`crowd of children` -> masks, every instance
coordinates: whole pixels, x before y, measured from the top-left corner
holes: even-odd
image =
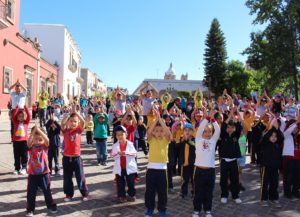
[[[15,175],[28,173],[27,216],[33,216],[37,187],[43,189],[47,206],[53,213],[58,210],[51,196],[50,183],[50,175],[60,176],[59,155],[61,146],[62,160],[64,201],[71,201],[74,195],[73,175],[74,173],[83,201],[89,200],[89,191],[87,185],[81,156],[82,134],[86,128],[86,142],[90,147],[96,140],[96,158],[99,165],[106,166],[108,158],[108,141],[111,126],[113,127],[111,157],[114,161],[113,172],[115,176],[118,201],[122,203],[135,201],[136,195],[135,183],[139,181],[137,162],[137,153],[141,148],[148,160],[146,175],[145,208],[145,217],[152,217],[155,207],[155,198],[157,193],[158,199],[157,207],[160,217],[166,217],[168,192],[174,192],[172,177],[179,173],[182,178],[180,196],[185,199],[189,194],[193,199],[194,211],[191,216],[200,217],[202,209],[206,217],[212,217],[212,205],[216,174],[216,155],[220,165],[220,203],[228,203],[229,192],[236,204],[243,203],[239,193],[245,189],[242,183],[242,170],[246,164],[247,147],[251,160],[250,165],[260,168],[261,190],[261,205],[280,207],[278,190],[280,170],[283,175],[283,184],[284,194],[287,198],[300,197],[300,150],[299,143],[300,117],[292,97],[285,105],[282,95],[277,95],[271,100],[265,90],[256,103],[254,98],[245,100],[236,95],[230,96],[225,89],[217,101],[204,98],[200,90],[196,91],[195,95],[189,102],[175,97],[174,101],[168,92],[158,99],[158,92],[148,82],[141,90],[139,98],[129,98],[118,88],[114,91],[112,102],[108,107],[105,100],[74,101],[70,107],[66,106],[58,112],[58,106],[49,115],[49,119],[45,124],[46,134],[37,122],[28,136],[27,131],[30,120],[30,114],[26,105],[22,111],[17,105],[12,115],[13,129],[13,144],[15,163]],[[54,175],[52,164],[53,159],[54,163]],[[43,121],[39,123],[43,126]]]

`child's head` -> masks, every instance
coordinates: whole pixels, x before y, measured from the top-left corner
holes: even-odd
[[[93,115],[89,114],[91,115],[88,115],[88,121],[94,120],[93,119]]]
[[[203,116],[203,112],[201,111],[196,111],[194,116],[196,121],[200,121],[202,116]]]
[[[105,121],[105,117],[103,113],[100,113],[98,117],[98,121],[101,123],[104,123]]]
[[[69,118],[68,121],[68,127],[71,129],[77,128],[79,124],[79,119],[77,115],[78,114],[72,113]]]
[[[278,137],[277,132],[274,131],[269,138],[269,140],[272,144],[273,143],[277,142]]]
[[[227,125],[226,132],[230,135],[232,135],[236,130],[235,124],[233,120],[230,120]]]
[[[123,114],[122,113],[121,111],[117,109],[115,112],[115,116],[118,117],[119,117]]]
[[[16,115],[18,122],[24,122],[25,118],[25,113],[22,111],[18,111],[17,116]]]
[[[213,125],[211,124],[207,124],[204,129],[202,136],[203,138],[208,140],[209,139],[212,137],[214,130]]]
[[[161,123],[157,123],[154,128],[153,131],[153,133],[152,133],[154,137],[158,139],[162,139],[164,136],[164,132],[163,127],[159,124]]]
[[[126,125],[132,125],[133,119],[132,115],[130,114],[129,114],[126,119],[125,121]]]
[[[142,125],[144,121],[144,120],[143,116],[140,116],[138,120],[138,125]]]
[[[126,142],[127,132],[126,128],[120,125],[119,125],[115,127],[114,130],[116,137],[119,142],[120,143],[124,143]]]
[[[43,145],[45,142],[40,132],[39,131],[35,131],[33,134],[33,130],[36,128],[34,126],[31,130],[32,137],[33,139],[32,141],[34,145]],[[43,131],[43,129],[39,128],[39,129]]]
[[[183,134],[184,138],[187,139],[192,137],[194,132],[194,129],[192,124],[188,123],[184,125]]]

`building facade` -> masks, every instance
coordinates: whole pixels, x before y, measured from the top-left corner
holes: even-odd
[[[57,92],[62,94],[62,95],[67,103],[70,99],[71,101],[74,96],[79,96],[81,93],[81,84],[83,83],[83,79],[81,78],[80,73],[81,54],[77,45],[70,32],[64,25],[40,24],[24,24],[24,32],[25,36],[31,38],[31,39],[38,38],[40,42],[42,51],[42,56],[48,60],[52,63],[58,66],[58,75]]]
[[[36,37],[32,40],[24,37],[19,31],[20,0],[0,0],[0,73],[1,71],[0,80],[0,108],[2,112],[2,116],[6,115],[7,111],[7,104],[10,100],[9,87],[18,80],[28,90],[26,103],[29,108],[37,99],[38,93],[43,86],[50,94],[56,94],[57,89],[56,85],[57,81],[58,69],[55,65],[51,64],[48,60],[41,58],[41,47]]]
[[[167,91],[176,94],[176,91],[188,91],[193,92],[199,89],[205,94],[208,95],[208,89],[201,80],[189,80],[188,78],[188,74],[183,74],[182,73],[180,81],[176,79],[176,74],[172,64],[171,62],[169,69],[165,72],[164,79],[145,79],[137,88],[133,93],[133,95],[139,95],[140,91],[143,87],[146,82],[150,83],[158,90],[159,94],[162,94]]]
[[[100,95],[106,97],[107,95],[107,88],[103,81],[100,79],[99,79],[97,74],[91,71],[87,68],[82,68],[81,71],[81,77],[83,80],[82,87],[82,92],[85,96],[90,97],[97,95]]]

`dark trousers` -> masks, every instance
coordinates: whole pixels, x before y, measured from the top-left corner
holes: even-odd
[[[76,157],[70,157],[64,156],[63,159],[63,179],[64,177],[63,186],[65,195],[69,197],[73,197],[74,193],[74,187],[72,179],[73,175],[74,172],[76,174],[75,175],[78,187],[83,197],[84,196],[88,196],[88,188],[86,182],[86,180],[83,168],[83,164],[82,160],[80,156]]]
[[[228,198],[229,193],[228,190],[228,176],[230,180],[230,188],[233,200],[239,198],[239,176],[237,160],[232,161],[230,162],[226,162],[223,158],[221,161],[221,165],[220,172],[221,174],[220,179],[221,193],[221,197],[224,198]]]
[[[300,160],[287,159],[285,160],[284,175],[284,191],[285,195],[289,196],[293,194],[295,195],[299,195],[300,183]]]
[[[21,169],[26,169],[28,157],[27,156],[27,149],[28,151],[27,145],[27,141],[14,141],[13,144],[14,159],[15,163],[14,162],[15,170],[19,171]]]
[[[174,185],[173,187],[173,165],[168,164],[167,169],[168,184],[168,188],[171,189],[173,189]]]
[[[159,212],[163,212],[166,211],[167,199],[167,172],[166,170],[152,169],[148,169],[146,173],[146,185],[145,200],[145,204],[146,208],[153,211],[155,207],[155,202],[156,192],[158,196],[158,199],[157,208]]]
[[[265,200],[263,201],[270,200],[278,200],[279,196],[278,192],[279,174],[279,170],[278,168],[274,168],[263,166],[262,168],[261,191],[261,200]]]
[[[194,182],[193,183],[194,166],[192,165],[188,165],[186,166],[182,166],[181,170],[182,174],[182,180],[181,191],[182,195],[186,196],[188,193],[188,187],[189,181],[191,181],[192,187],[193,190]],[[193,195],[193,191],[192,189],[192,193]]]
[[[141,147],[145,155],[149,154],[148,153],[148,149],[147,144],[145,139],[138,139],[138,147],[136,148],[138,148]],[[135,149],[137,150],[139,149]]]
[[[174,146],[174,161],[173,174],[175,174],[178,172],[178,174],[181,174],[181,168],[179,164],[180,148],[180,144],[176,143]],[[176,171],[176,165],[177,167],[177,172]]]
[[[42,174],[40,175],[29,175],[28,177],[27,196],[27,211],[30,212],[34,212],[35,208],[36,195],[38,187],[43,191],[45,199],[46,204],[48,209],[50,209],[56,207],[56,205],[53,200],[50,187],[50,175],[48,174]]]
[[[204,211],[211,211],[212,207],[213,192],[215,184],[215,169],[213,168],[207,169],[203,169],[196,167],[195,166],[194,181],[194,200],[193,198],[194,211],[199,212],[201,212],[203,206]]]
[[[88,131],[87,130],[86,135],[87,144],[93,144],[93,131]]]
[[[43,127],[44,126],[46,121],[45,116],[46,109],[43,109],[39,108],[38,113],[39,111],[39,115],[40,127]]]
[[[48,150],[48,160],[49,164],[50,174],[52,173],[52,162],[54,159],[55,167],[55,173],[56,173],[60,170],[59,165],[58,157],[59,155],[59,147],[50,147]]]
[[[136,193],[134,180],[135,178],[135,174],[133,174],[127,175],[127,173],[126,169],[122,169],[121,172],[121,176],[117,174],[116,174],[117,192],[118,197],[126,197],[126,193],[125,188],[127,182],[128,191],[127,192],[130,197],[131,197],[135,196],[135,192]]]

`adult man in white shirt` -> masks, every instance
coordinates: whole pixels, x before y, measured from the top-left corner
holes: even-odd
[[[11,99],[11,114],[13,113],[17,106],[19,106],[20,109],[24,109],[25,104],[26,102],[27,90],[18,80],[9,88]],[[13,124],[11,120],[11,137],[13,134]],[[23,88],[23,92],[21,92],[22,90]],[[11,90],[15,89],[14,90],[14,91]]]

